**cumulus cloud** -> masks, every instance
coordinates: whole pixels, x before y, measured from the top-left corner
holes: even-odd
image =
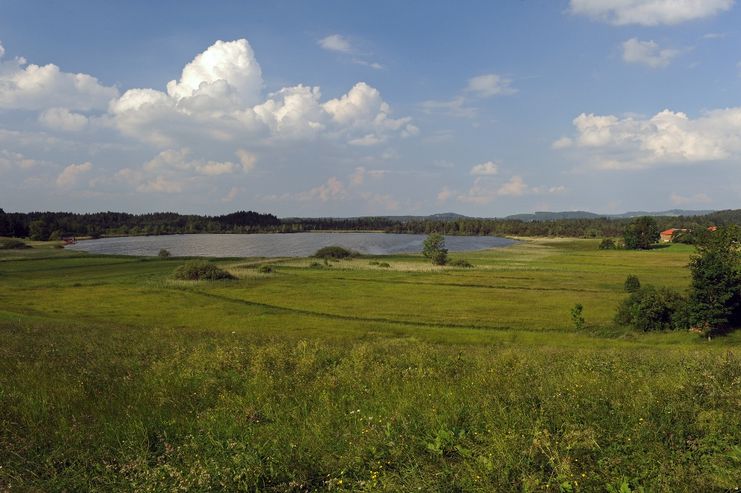
[[[330,177],[325,183],[313,188],[308,191],[297,194],[297,198],[302,201],[309,201],[318,200],[322,202],[326,202],[332,200],[343,199],[347,197],[347,191],[345,185],[337,177]]]
[[[80,176],[92,170],[93,167],[91,162],[86,162],[79,164],[71,164],[65,168],[57,177],[56,182],[59,187],[68,188],[75,186],[78,182]]]
[[[485,74],[469,79],[466,91],[474,94],[480,97],[490,97],[500,95],[509,95],[514,94],[518,91],[511,87],[511,80],[500,75],[491,73],[493,74]]]
[[[498,174],[499,169],[498,165],[492,161],[488,161],[483,163],[475,165],[471,168],[470,175],[477,175],[481,176],[486,175],[494,175]]]
[[[110,104],[109,111],[117,127],[125,134],[162,147],[171,147],[198,140],[235,141],[239,139],[267,140],[311,140],[320,136],[336,139],[345,139],[361,145],[385,140],[389,136],[409,137],[419,132],[408,117],[394,118],[390,107],[382,98],[378,90],[363,82],[356,83],[345,95],[322,102],[320,88],[301,85],[286,87],[269,94],[265,100],[258,102],[262,82],[261,71],[247,40],[229,42],[219,41],[197,56],[183,69],[180,81],[170,81],[165,92],[149,88],[130,89]]]
[[[184,67],[179,81],[172,80],[167,85],[167,93],[176,100],[188,99],[191,105],[206,104],[210,106],[215,102],[227,102],[242,105],[258,103],[262,86],[262,71],[246,38],[233,41],[217,41],[202,53],[198,54],[193,60]],[[200,98],[207,101],[198,101]]]
[[[594,19],[608,22],[615,25],[637,24],[647,26],[664,25],[671,25],[712,16],[729,9],[734,5],[734,0],[570,0],[570,10],[573,14],[584,15]]]
[[[649,118],[629,117],[622,118],[612,115],[581,114],[572,121],[577,131],[573,147],[587,154],[587,159],[600,169],[637,169],[666,164],[697,163],[741,158],[741,107],[710,111],[693,120],[684,113],[664,110]]]
[[[325,50],[343,53],[352,53],[353,49],[351,43],[346,38],[339,34],[333,34],[323,38],[318,41],[318,44]]]
[[[102,85],[95,77],[81,73],[66,73],[53,63],[42,66],[27,63],[25,59],[19,57],[12,60],[2,60],[5,50],[0,48],[0,109],[42,110],[52,107],[65,107],[71,109],[83,110],[104,109],[110,100],[118,96],[118,90],[114,87]]]
[[[661,68],[667,66],[680,52],[674,49],[661,49],[657,43],[651,40],[647,41],[641,41],[636,38],[632,38],[622,43],[623,53],[623,60],[627,63],[636,63],[645,65],[652,68]]]
[[[42,113],[39,117],[39,121],[48,128],[72,132],[83,130],[88,125],[88,117],[82,114],[71,112],[65,108],[50,108]]]

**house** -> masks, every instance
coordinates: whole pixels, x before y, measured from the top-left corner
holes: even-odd
[[[717,226],[710,226],[706,229],[710,232],[714,232],[718,230]]]
[[[660,242],[664,243],[669,242],[671,242],[675,233],[688,231],[687,229],[671,228],[664,231],[660,232]]]
[[[66,235],[61,237],[61,241],[65,244],[63,245],[69,245],[74,244],[76,243],[76,239],[74,236],[70,235]]]

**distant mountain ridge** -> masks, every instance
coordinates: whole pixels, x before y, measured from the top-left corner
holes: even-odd
[[[518,214],[506,216],[504,219],[513,219],[525,221],[549,221],[567,219],[587,219],[603,217],[620,219],[644,216],[678,217],[683,216],[687,217],[707,215],[717,211],[713,210],[694,210],[672,209],[671,210],[655,212],[645,211],[632,211],[619,214],[601,214],[585,211],[542,212],[538,212],[526,214]]]

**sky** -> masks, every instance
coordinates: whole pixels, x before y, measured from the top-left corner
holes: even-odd
[[[741,7],[736,0],[515,0],[454,2],[422,1],[213,1],[39,2],[0,0],[0,207],[7,211],[113,211],[218,214],[239,210],[270,212],[283,217],[431,214],[450,211],[478,217],[498,217],[522,212],[580,210],[608,213],[643,210],[740,208],[741,198]]]

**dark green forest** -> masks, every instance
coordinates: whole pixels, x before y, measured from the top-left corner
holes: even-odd
[[[81,213],[61,212],[5,212],[0,208],[0,236],[10,236],[40,240],[58,239],[67,235],[90,237],[132,235],[151,235],[197,233],[281,233],[340,230],[347,231],[382,231],[392,233],[406,233],[427,234],[434,232],[450,235],[496,235],[574,237],[589,238],[621,236],[633,219],[602,217],[593,218],[526,221],[518,219],[496,219],[457,217],[450,220],[384,217],[334,218],[279,218],[272,214],[249,211],[241,211],[219,216],[187,215],[170,212],[139,214],[116,212]],[[671,228],[697,229],[741,223],[741,209],[714,212],[703,216],[654,217],[660,230]]]

